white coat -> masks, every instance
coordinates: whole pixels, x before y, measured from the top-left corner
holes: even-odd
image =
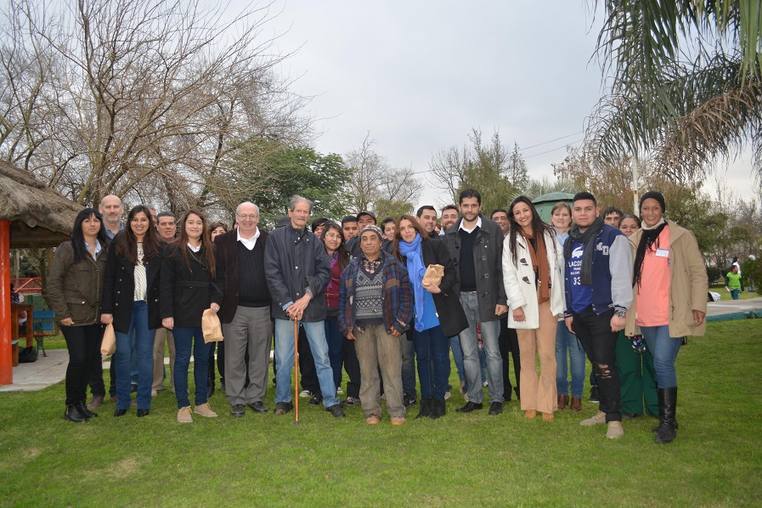
[[[505,235],[502,258],[503,277],[509,310],[508,317],[508,327],[516,329],[539,329],[539,309],[534,270],[531,263],[531,256],[526,241],[520,233],[516,238],[516,264],[514,264],[510,243],[510,235]],[[551,231],[546,231],[544,236],[551,280],[550,302],[550,309],[555,318],[563,314],[565,308],[564,283],[563,271],[564,265],[563,251],[555,240],[555,236]],[[526,319],[520,322],[514,320],[512,310],[522,308]]]

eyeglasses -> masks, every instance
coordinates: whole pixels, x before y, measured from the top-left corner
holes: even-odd
[[[237,214],[237,217],[244,220],[254,220],[258,219],[258,215],[256,214]]]

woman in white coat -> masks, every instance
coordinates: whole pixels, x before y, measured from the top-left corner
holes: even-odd
[[[530,199],[525,196],[518,196],[511,204],[509,210],[510,233],[505,237],[502,262],[504,283],[509,306],[508,327],[517,329],[520,354],[523,360],[520,375],[520,395],[521,407],[528,419],[534,418],[539,411],[544,421],[552,421],[557,402],[555,342],[557,316],[563,314],[564,306],[563,251],[557,248],[553,230],[542,221]],[[535,358],[538,353],[540,360],[540,374],[538,379]]]

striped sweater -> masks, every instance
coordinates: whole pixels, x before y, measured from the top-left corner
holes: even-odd
[[[383,280],[383,315],[385,327],[388,330],[393,328],[402,333],[406,331],[412,318],[412,293],[406,269],[397,259],[387,253],[381,252]],[[361,258],[354,258],[342,273],[340,286],[339,311],[339,325],[342,335],[355,327],[355,284],[360,268]]]

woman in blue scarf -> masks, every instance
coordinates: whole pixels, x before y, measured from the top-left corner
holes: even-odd
[[[420,411],[416,418],[427,416],[434,419],[443,416],[446,412],[444,395],[447,389],[450,371],[449,348],[449,337],[454,336],[467,327],[467,321],[454,288],[457,281],[455,269],[446,245],[438,239],[431,239],[424,233],[415,217],[404,215],[400,218],[397,228],[397,250],[407,269],[413,292],[415,308],[412,336],[418,361],[418,370],[421,387],[421,399]],[[438,264],[444,266],[444,275],[440,284],[424,286],[423,279],[427,265]]]

